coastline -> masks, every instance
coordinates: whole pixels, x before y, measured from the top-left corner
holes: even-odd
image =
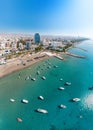
[[[31,55],[30,54],[26,54],[25,56],[20,55],[22,56],[13,59],[7,60],[7,63],[2,65],[0,65],[0,78],[2,78],[8,75],[17,71],[19,71],[29,67],[39,62],[52,57],[55,57],[61,60],[65,60],[64,59],[61,55],[64,54],[68,55],[71,56],[79,58],[85,58],[84,56],[74,55],[76,54],[68,53],[67,51],[64,53],[64,52],[60,54],[59,52],[59,54],[50,52],[48,51],[49,52],[45,51],[42,51]],[[72,48],[71,46],[70,48]]]
[[[26,56],[24,59],[22,59],[21,60],[25,60],[26,60],[25,63],[27,64],[25,65],[24,65],[21,63],[20,62],[20,59],[13,59],[12,58],[10,62],[8,61],[5,65],[1,65],[0,68],[0,78],[2,78],[17,71],[19,71],[29,67],[39,62],[49,58],[50,57],[46,55],[42,55],[40,58],[34,59],[35,57],[34,58],[30,57],[32,58],[28,60],[30,60],[32,61],[27,62],[27,60],[28,59],[25,59],[26,58],[28,57]]]

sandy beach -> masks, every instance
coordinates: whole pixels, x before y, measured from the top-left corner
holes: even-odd
[[[55,53],[49,52],[45,51],[47,52],[43,51],[45,52],[40,52],[33,54],[32,55],[28,54],[24,56],[24,55],[13,59],[7,60],[7,63],[2,65],[0,65],[0,78],[1,78],[7,75],[17,71],[20,70],[21,70],[30,66],[45,59],[52,57],[55,57],[61,60],[63,60],[63,59],[60,55]]]
[[[25,55],[23,58],[23,56],[9,60],[7,60],[7,63],[2,65],[0,65],[0,78],[1,78],[7,75],[17,71],[28,67],[36,63],[48,58],[49,56],[45,54],[39,54],[41,53],[37,54],[39,53],[32,55]]]

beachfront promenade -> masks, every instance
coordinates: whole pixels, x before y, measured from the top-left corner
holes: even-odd
[[[5,76],[16,71],[26,68],[32,65],[45,59],[49,57],[48,56],[44,54],[40,53],[42,54],[38,53],[35,53],[37,54],[30,55],[28,54],[23,57],[21,56],[17,58],[12,58],[14,59],[7,60],[6,64],[0,65],[0,78]]]
[[[37,53],[32,54],[28,54],[23,56],[24,55],[19,56],[19,57],[8,60],[7,60],[6,64],[0,65],[0,78],[5,76],[16,71],[26,68],[34,64],[43,60],[51,57],[55,57],[62,60],[64,59],[59,55],[58,54],[49,52],[42,51]]]
[[[63,53],[53,53],[49,51],[43,51],[36,53],[32,54],[28,54],[23,56],[22,55],[19,57],[8,60],[7,59],[7,63],[2,65],[0,65],[0,78],[5,76],[16,71],[26,68],[34,64],[43,60],[51,57],[55,57],[61,60],[65,60],[64,59],[62,56],[62,54],[64,54],[78,58],[86,58],[83,56],[81,56],[67,52]]]

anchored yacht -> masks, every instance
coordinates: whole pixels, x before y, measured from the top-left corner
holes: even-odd
[[[72,101],[76,102],[80,101],[80,98],[73,98]]]
[[[35,81],[36,79],[35,78],[31,78],[31,80]]]
[[[66,82],[65,85],[69,85],[67,86],[71,85],[71,82]]]
[[[21,102],[27,104],[28,102],[28,100],[24,99],[22,100],[21,101]]]
[[[60,90],[64,90],[66,88],[62,87],[57,88]]]
[[[48,111],[44,109],[39,108],[35,111],[46,114],[48,113]]]
[[[47,78],[44,76],[42,76],[42,79],[45,80]]]
[[[17,120],[18,122],[22,122],[22,119],[18,117]]]
[[[11,98],[10,100],[11,102],[15,102],[15,100]]]
[[[63,108],[63,109],[68,107],[64,106],[66,105],[61,104],[60,106],[59,104],[59,108]]]
[[[44,97],[42,96],[37,97],[42,100],[44,100]]]

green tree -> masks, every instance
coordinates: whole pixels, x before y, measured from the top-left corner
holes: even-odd
[[[43,49],[42,45],[39,45],[39,46],[35,48],[35,52],[37,52]]]

